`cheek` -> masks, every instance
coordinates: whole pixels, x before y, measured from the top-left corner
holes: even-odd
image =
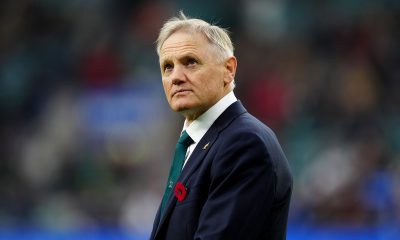
[[[207,88],[206,94],[209,95],[218,94],[219,91],[223,89],[223,79],[219,72],[213,71],[215,72],[210,72],[210,74],[206,74],[208,75],[203,78],[207,81],[204,81],[203,86],[206,90]]]
[[[165,92],[166,94],[169,90],[168,84],[166,80],[162,80],[162,84]]]
[[[163,80],[162,83],[165,95],[168,101],[170,100],[170,90],[171,90],[169,86],[168,82]]]

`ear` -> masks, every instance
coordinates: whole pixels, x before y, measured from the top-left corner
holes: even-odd
[[[224,85],[227,85],[231,83],[234,79],[236,73],[237,65],[237,60],[235,56],[230,56],[225,62],[225,66],[224,64],[225,69],[224,80]]]

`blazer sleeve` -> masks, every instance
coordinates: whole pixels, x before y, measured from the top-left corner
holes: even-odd
[[[272,205],[274,201],[275,175],[270,153],[266,142],[274,140],[260,137],[257,133],[247,132],[237,132],[229,137],[223,137],[218,147],[218,151],[213,162],[210,173],[211,177],[211,183],[208,197],[200,215],[198,226],[194,239],[199,240],[235,240],[258,239],[263,230],[266,226],[263,225],[271,210]]]

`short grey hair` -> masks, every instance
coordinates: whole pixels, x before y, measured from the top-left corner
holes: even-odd
[[[200,33],[204,35],[208,40],[212,46],[214,46],[221,60],[233,56],[234,48],[231,40],[229,36],[229,32],[225,29],[215,25],[209,23],[205,21],[200,19],[192,18],[185,16],[181,10],[177,17],[173,17],[166,21],[160,31],[158,38],[156,42],[157,46],[156,49],[159,56],[160,52],[162,46],[167,39],[174,33],[180,30],[186,31],[190,33]]]

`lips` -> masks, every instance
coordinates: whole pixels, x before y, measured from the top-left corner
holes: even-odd
[[[191,92],[191,90],[187,89],[180,89],[173,91],[172,96],[172,97],[175,96],[175,95],[180,93]]]

